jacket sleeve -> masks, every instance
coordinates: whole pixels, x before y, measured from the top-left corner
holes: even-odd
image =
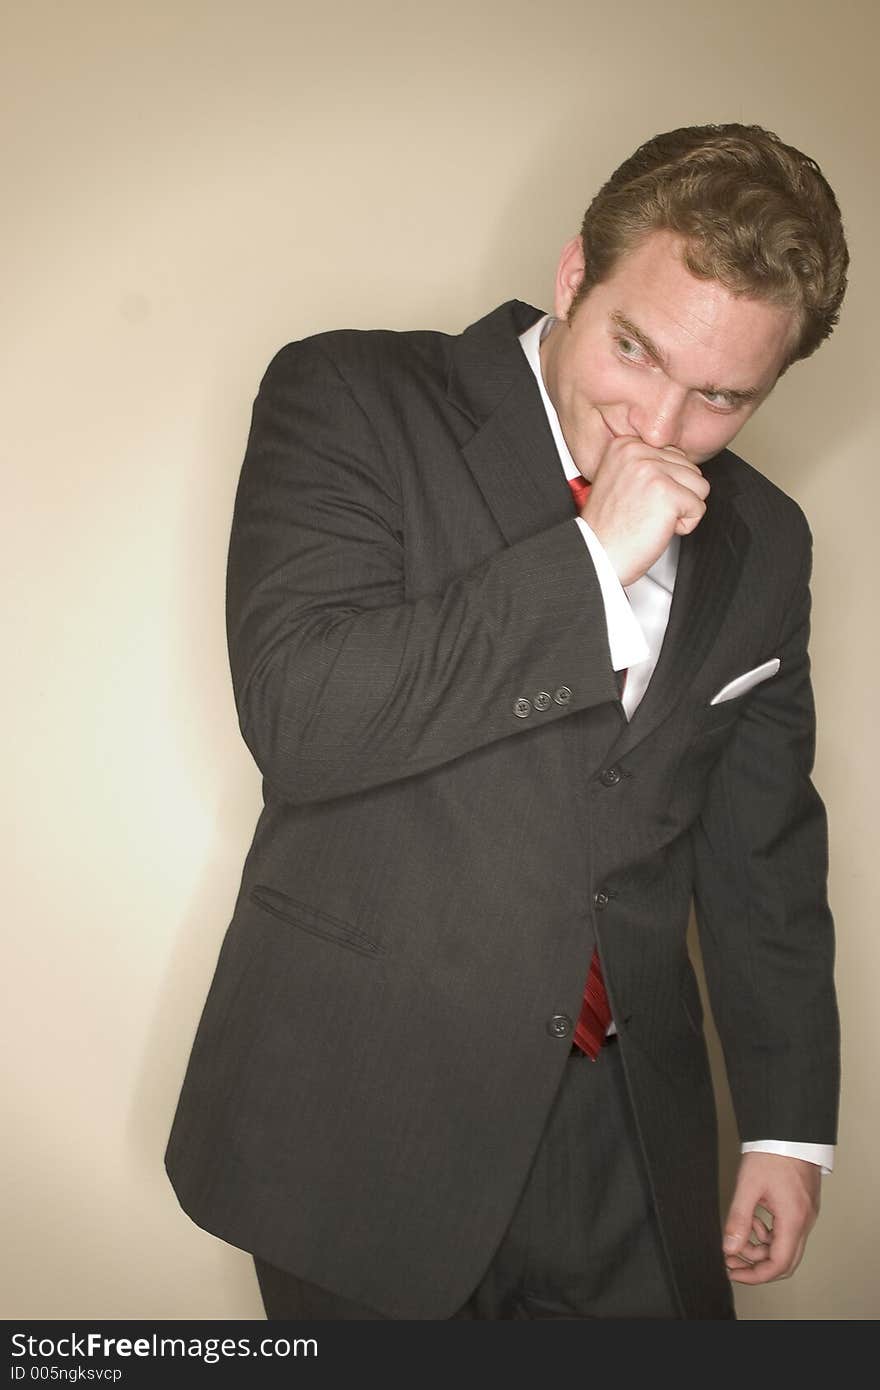
[[[314,339],[284,348],[270,365],[258,394],[234,511],[227,577],[227,629],[233,685],[242,733],[263,775],[286,800],[300,804],[342,796],[425,771],[501,739],[617,696],[599,584],[574,518],[501,550],[438,593],[405,601],[404,511],[399,480],[385,458],[367,415],[334,363]],[[550,707],[517,717],[517,700],[548,691]]]
[[[806,531],[801,570],[786,610],[778,648],[781,664],[778,676],[759,685],[747,698],[731,740],[715,770],[701,818],[693,833],[696,917],[713,1014],[721,1039],[741,1140],[777,1139],[824,1144],[835,1143],[839,1079],[839,1030],[833,978],[833,925],[826,894],[828,845],[825,809],[811,781],[815,742],[814,705],[808,668],[810,539]]]

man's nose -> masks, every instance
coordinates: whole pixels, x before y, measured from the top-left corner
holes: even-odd
[[[659,384],[630,407],[629,422],[633,433],[637,435],[647,444],[654,448],[679,447],[681,437],[687,393],[672,382]]]

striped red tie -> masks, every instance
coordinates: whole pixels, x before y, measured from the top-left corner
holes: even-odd
[[[594,949],[590,965],[579,1017],[574,1033],[573,1043],[595,1062],[604,1042],[611,1019],[611,1012],[602,975],[598,952]],[[582,509],[591,488],[590,482],[580,476],[568,481],[578,512]]]

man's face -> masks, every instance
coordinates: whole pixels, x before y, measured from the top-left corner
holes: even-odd
[[[638,247],[621,258],[611,275],[588,293],[569,320],[557,323],[541,344],[541,360],[545,383],[575,462],[589,479],[613,436],[636,436],[653,448],[678,447],[693,463],[702,464],[729,443],[773,387],[797,332],[796,315],[790,310],[755,299],[736,297],[717,281],[694,278],[681,261],[681,238],[660,230],[648,235]],[[583,275],[584,261],[578,237],[564,248],[557,275],[555,314],[564,321]]]

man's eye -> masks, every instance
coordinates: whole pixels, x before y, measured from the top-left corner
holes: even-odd
[[[633,340],[626,338],[618,338],[617,343],[619,349],[624,356],[636,356],[639,351],[639,345]]]
[[[711,392],[709,393],[704,393],[704,399],[711,405],[721,408],[732,408],[733,404],[729,397],[722,393]]]

